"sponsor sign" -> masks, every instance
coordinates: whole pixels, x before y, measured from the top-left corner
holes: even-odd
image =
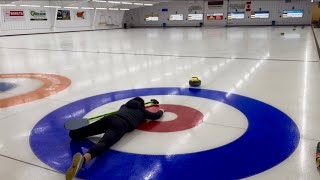
[[[283,11],[283,18],[302,18],[303,16],[303,10],[291,10],[287,11]]]
[[[207,20],[223,20],[223,15],[225,14],[221,13],[214,13],[212,14],[207,14]]]
[[[250,19],[264,19],[269,18],[270,13],[268,12],[270,11],[261,11],[257,12],[252,12],[250,17],[252,18]]]
[[[24,21],[25,19],[25,15],[23,10],[4,10],[4,21]]]
[[[47,21],[47,17],[46,12],[45,10],[31,10],[29,11],[30,15],[30,20],[33,21]]]
[[[158,18],[160,17],[156,16],[152,15],[154,16],[145,16],[145,21],[157,21],[160,19]]]
[[[79,10],[75,12],[75,20],[86,20],[86,12],[81,10]]]
[[[243,12],[231,12],[229,13],[228,14],[228,19],[244,19],[245,17],[245,13]]]
[[[188,18],[186,19],[191,20],[203,20],[203,14],[188,14]]]
[[[222,9],[223,7],[224,1],[209,1],[208,4],[208,8],[211,9]]]
[[[172,21],[179,20],[177,21],[182,20],[183,20],[183,14],[172,14],[171,16],[170,14],[169,20]]]
[[[71,10],[58,10],[57,15],[57,20],[71,20],[70,11]]]

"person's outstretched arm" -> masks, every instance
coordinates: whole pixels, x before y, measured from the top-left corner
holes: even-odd
[[[155,113],[151,112],[147,110],[144,110],[144,112],[146,119],[155,120],[161,118],[165,110],[161,109],[159,110]]]

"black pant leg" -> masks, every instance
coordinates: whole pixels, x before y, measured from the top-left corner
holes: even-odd
[[[94,158],[100,155],[107,150],[113,145],[117,142],[130,130],[126,121],[120,118],[113,118],[111,122],[112,122],[109,129],[106,131],[104,135],[96,145],[90,149],[88,153],[90,153],[92,157],[93,158]]]
[[[72,139],[83,139],[90,136],[101,134],[105,132],[106,132],[109,127],[109,125],[113,116],[106,116],[95,122],[84,127],[74,130],[70,130],[69,135],[71,138]]]

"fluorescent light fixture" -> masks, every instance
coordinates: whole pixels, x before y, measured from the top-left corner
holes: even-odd
[[[119,8],[109,8],[109,10],[119,10]]]
[[[16,5],[12,4],[0,4],[0,6],[13,7],[17,6]]]
[[[62,8],[59,6],[43,6],[46,8]]]
[[[143,3],[134,3],[134,5],[143,5]]]
[[[130,5],[134,3],[128,2],[120,2],[123,4],[130,4]]]
[[[97,0],[93,0],[93,2],[99,2],[104,3],[108,1]]]
[[[91,10],[95,8],[91,7],[81,7],[81,9],[86,9]]]
[[[106,10],[108,8],[95,8],[98,10]]]
[[[66,9],[79,9],[79,7],[63,7]]]
[[[22,7],[40,7],[40,5],[19,5]]]
[[[116,1],[108,1],[108,3],[120,4],[122,2]]]
[[[120,9],[120,10],[126,11],[131,9],[121,8]]]
[[[153,4],[143,4],[146,6],[153,6]]]

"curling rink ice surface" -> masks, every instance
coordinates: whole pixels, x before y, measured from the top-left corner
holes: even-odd
[[[79,151],[83,153],[99,139],[94,136],[82,141],[72,141],[63,127],[64,122],[73,118],[90,117],[115,110],[132,97],[141,96],[147,101],[153,98],[160,100],[160,106],[168,110],[160,120],[147,124],[128,134],[107,152],[80,171],[78,178],[83,179],[254,179],[319,179],[320,175],[316,167],[315,156],[317,143],[320,139],[320,69],[315,41],[310,27],[297,27],[295,31],[290,27],[255,27],[249,28],[204,28],[132,29],[1,37],[0,44],[0,177],[7,180],[38,179],[56,180],[64,178],[64,173],[69,166],[73,154]],[[189,88],[188,81],[193,76],[197,76],[203,81],[200,88]]]

